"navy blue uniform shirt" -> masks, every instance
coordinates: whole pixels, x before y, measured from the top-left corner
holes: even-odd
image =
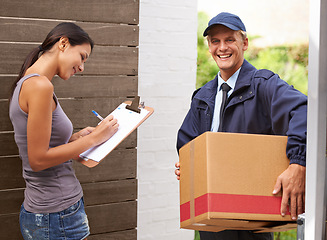
[[[307,121],[307,97],[284,81],[276,74],[268,70],[258,70],[248,62],[245,59],[238,77],[234,91],[229,97],[221,122],[223,132],[276,135],[283,135],[288,136],[286,152],[291,164],[295,163],[304,166],[306,165],[306,143]],[[190,109],[186,116],[182,125],[178,132],[177,141],[177,150],[190,141],[205,132],[210,131],[214,109],[215,99],[218,85],[217,76],[216,78],[194,92]]]

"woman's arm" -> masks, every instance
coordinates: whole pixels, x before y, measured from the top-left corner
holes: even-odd
[[[28,151],[29,162],[31,167],[34,171],[40,171],[60,164],[70,159],[77,158],[79,154],[94,146],[95,146],[105,141],[113,135],[118,129],[117,119],[116,121],[111,115],[105,119],[90,133],[86,134],[82,137],[76,138],[77,134],[73,137],[72,142],[49,149],[49,144],[51,136],[52,116],[53,106],[54,102],[53,97],[53,86],[47,78],[43,77],[35,77],[37,78],[32,78],[23,85],[22,92],[22,102],[27,104],[28,110],[27,135]]]

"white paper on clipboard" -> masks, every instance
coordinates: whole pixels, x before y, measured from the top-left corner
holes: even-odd
[[[131,132],[149,113],[149,111],[145,109],[141,109],[141,112],[139,113],[126,109],[126,103],[122,103],[111,113],[108,115],[113,115],[114,118],[117,119],[119,126],[118,131],[109,139],[105,142],[86,151],[80,154],[80,157],[85,160],[90,160],[90,159],[94,161],[99,162],[107,155],[117,146],[118,146],[121,141],[128,136]]]

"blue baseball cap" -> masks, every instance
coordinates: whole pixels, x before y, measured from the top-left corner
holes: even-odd
[[[208,31],[215,25],[223,25],[231,29],[236,31],[241,30],[245,32],[246,32],[246,30],[245,26],[240,18],[236,15],[226,12],[221,12],[216,16],[211,19],[208,24],[208,26],[205,30],[203,34],[204,37],[208,35]]]

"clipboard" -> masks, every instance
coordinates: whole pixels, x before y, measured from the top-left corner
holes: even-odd
[[[113,136],[103,143],[99,145],[89,149],[79,155],[79,162],[90,168],[94,167],[97,165],[128,136],[139,126],[148,118],[154,113],[154,109],[150,107],[144,106],[144,103],[139,104],[139,95],[132,101],[126,101],[122,103],[111,113],[108,115],[113,115],[118,121],[119,127],[117,132]]]

